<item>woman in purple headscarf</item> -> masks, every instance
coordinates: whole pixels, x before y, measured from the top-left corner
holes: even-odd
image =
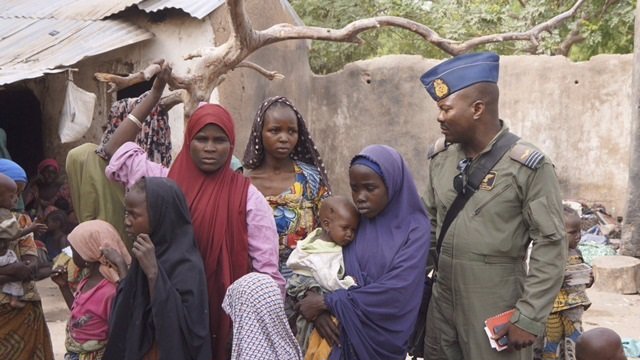
[[[406,359],[409,338],[414,327],[421,301],[424,282],[424,274],[430,239],[430,223],[410,172],[400,154],[392,148],[384,145],[373,145],[367,147],[351,161],[349,176],[353,199],[361,216],[360,225],[354,242],[342,250],[347,274],[355,278],[358,286],[328,294],[324,296],[310,293],[300,303],[300,312],[309,320],[314,320],[317,330],[333,344],[330,360],[353,360],[357,359],[378,360]],[[330,314],[336,316],[339,322],[339,330],[332,325]]]

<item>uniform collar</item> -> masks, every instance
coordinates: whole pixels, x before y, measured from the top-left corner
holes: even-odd
[[[473,162],[477,159],[482,155],[490,151],[498,139],[510,130],[503,120],[499,120],[501,128],[497,134],[494,137],[480,153],[474,157]]]

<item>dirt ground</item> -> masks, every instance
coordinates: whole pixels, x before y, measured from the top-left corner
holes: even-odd
[[[589,289],[588,295],[593,304],[589,310],[584,313],[583,324],[586,330],[596,327],[606,327],[611,328],[618,332],[622,338],[631,338],[640,340],[640,294],[624,295],[600,292]],[[48,279],[38,282],[38,288],[41,295],[45,314],[51,334],[56,360],[62,360],[64,355],[65,323],[70,314],[55,284]]]

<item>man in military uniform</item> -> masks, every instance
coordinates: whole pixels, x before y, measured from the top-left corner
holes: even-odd
[[[427,91],[437,103],[439,111],[438,121],[444,137],[436,142],[429,152],[430,168],[425,200],[432,224],[432,243],[436,242],[446,214],[460,191],[471,191],[472,195],[453,221],[444,236],[437,266],[437,277],[428,311],[425,344],[425,360],[441,359],[532,359],[532,343],[543,331],[545,322],[562,282],[567,248],[565,241],[559,185],[552,162],[532,145],[520,140],[507,149],[479,184],[477,191],[466,189],[466,179],[481,158],[490,153],[496,142],[510,131],[499,117],[498,105],[499,93],[498,86],[499,56],[493,53],[477,53],[459,56],[444,62],[425,73],[421,79]],[[492,348],[484,328],[485,319],[512,309],[516,309],[506,326],[497,334],[496,339],[507,336],[509,351],[499,352]],[[525,260],[530,242],[533,246],[527,271]]]

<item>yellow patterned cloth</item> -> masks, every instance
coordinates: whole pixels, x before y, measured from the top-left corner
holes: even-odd
[[[582,326],[582,313],[592,304],[587,296],[586,291],[587,285],[583,285],[571,286],[567,285],[566,278],[567,273],[565,273],[565,281],[560,291],[555,300],[552,311],[548,318],[545,329],[544,336],[539,337],[534,347],[534,360],[575,360],[575,355],[574,346],[577,339],[583,331]],[[569,255],[567,261],[567,266],[585,263],[579,251],[573,249],[569,249]]]
[[[295,247],[298,241],[306,237],[308,233],[317,227],[317,211],[321,200],[328,195],[328,189],[321,181],[319,173],[317,169],[307,164],[298,161],[294,163],[294,169],[296,174],[295,181],[289,189],[281,194],[276,196],[267,196],[265,197],[273,210],[277,229],[280,239],[280,251],[282,252]]]
[[[66,333],[65,346],[68,352],[69,352],[65,358],[81,360],[101,360],[105,351],[106,341],[99,341],[93,340],[82,343],[75,341],[69,333],[69,328],[67,325],[66,329]]]
[[[309,338],[309,344],[306,350],[305,356],[304,360],[328,360],[331,352],[331,346],[326,340],[321,337],[316,329],[314,329],[311,334]],[[335,317],[334,320],[335,323]]]
[[[81,269],[77,267],[70,256],[63,252],[61,252],[54,260],[52,267],[52,269],[61,267],[67,270],[67,279],[70,289],[74,294],[80,282],[87,276],[89,272],[88,268]]]
[[[591,303],[586,294],[586,285],[572,286],[568,286],[565,281],[562,287],[554,302],[552,313],[574,308],[578,306],[583,306],[585,310],[590,307]],[[575,265],[584,263],[581,255],[577,251],[573,250],[568,257],[567,265]]]

